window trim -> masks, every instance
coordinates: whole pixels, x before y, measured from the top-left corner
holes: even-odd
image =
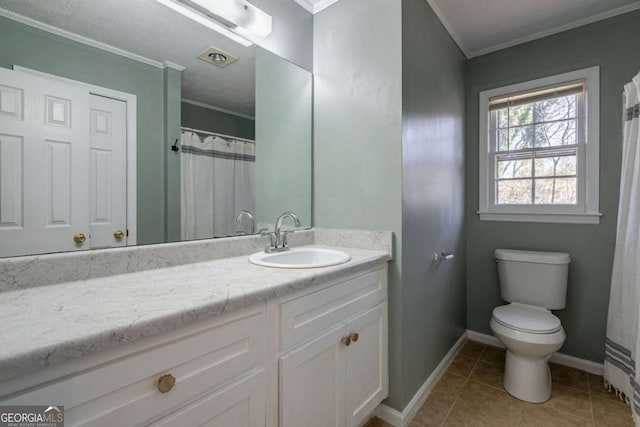
[[[599,112],[600,96],[599,66],[592,67],[479,92],[479,215],[481,220],[527,222],[592,224],[599,224],[601,214],[599,210],[599,136],[600,116]],[[585,79],[584,107],[586,114],[586,134],[584,138],[584,145],[578,144],[578,156],[585,155],[585,171],[581,175],[585,178],[577,186],[585,188],[580,193],[584,194],[583,199],[578,201],[578,205],[560,205],[556,206],[542,205],[502,205],[497,207],[493,203],[492,196],[494,180],[490,173],[495,169],[490,165],[493,160],[490,146],[491,140],[489,133],[490,125],[489,99],[516,93],[532,91],[546,87],[559,85]]]

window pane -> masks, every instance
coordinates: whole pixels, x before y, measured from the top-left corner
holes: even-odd
[[[535,204],[577,204],[577,193],[576,178],[558,178],[554,179],[535,179]]]
[[[498,130],[497,133],[497,151],[508,151],[509,149],[509,131],[508,129],[504,129],[502,130]]]
[[[508,205],[509,204],[524,204],[528,205],[532,203],[532,180],[528,179],[521,179],[519,180],[497,181],[497,187],[496,204]]]
[[[496,169],[498,178],[523,178],[532,176],[532,159],[511,159],[509,160],[498,160]]]
[[[576,120],[568,120],[543,124],[535,126],[535,147],[545,147],[571,145],[576,144]]]
[[[497,117],[497,127],[500,128],[505,128],[509,126],[508,119],[508,108],[504,108],[496,111]]]
[[[537,102],[534,104],[535,118],[535,122],[541,122],[574,118],[576,117],[577,94],[550,99]]]
[[[518,105],[520,106],[509,107],[509,126],[516,126],[528,124],[533,124],[533,104]]]
[[[510,139],[509,144],[509,151],[531,148],[533,145],[534,134],[532,126],[525,126],[523,127],[518,127],[509,129],[509,135]]]
[[[570,155],[566,156],[562,156],[538,158],[535,159],[535,176],[551,176],[576,175],[577,173],[576,167],[577,157],[576,155]]]

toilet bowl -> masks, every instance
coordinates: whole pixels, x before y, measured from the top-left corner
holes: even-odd
[[[551,395],[552,386],[548,360],[563,344],[566,336],[558,318],[546,309],[539,307],[513,303],[506,306],[497,307],[491,320],[490,325],[495,336],[506,348],[505,370],[503,380],[503,385],[510,394],[521,400],[533,403],[541,403],[547,401]]]
[[[565,308],[569,254],[502,249],[497,249],[494,253],[498,268],[498,272],[502,299],[509,303],[495,308],[490,322],[490,326],[495,336],[506,348],[505,370],[503,380],[504,388],[516,398],[533,403],[543,403],[551,397],[552,383],[548,361],[553,354],[560,349],[566,337],[560,321],[550,310]]]

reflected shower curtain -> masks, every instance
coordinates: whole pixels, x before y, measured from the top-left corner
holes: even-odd
[[[611,288],[605,349],[605,381],[616,390],[618,394],[622,393],[632,408],[636,425],[640,425],[640,371],[637,363],[640,352],[640,342],[638,337],[640,317],[640,182],[640,73],[625,87],[624,126],[621,183],[617,229]]]
[[[255,213],[255,145],[249,142],[226,139],[215,136],[208,136],[204,138],[193,132],[183,132],[181,142],[181,235],[183,240],[231,236],[235,235],[235,215],[240,209]]]

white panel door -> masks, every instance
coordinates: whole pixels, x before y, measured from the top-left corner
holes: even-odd
[[[126,195],[127,176],[126,153],[126,102],[120,101],[92,94],[90,98],[90,210],[90,224],[91,248],[126,246]],[[122,233],[123,237],[119,237],[118,232]]]
[[[387,353],[387,304],[383,303],[367,311],[348,322],[347,327],[347,334],[358,334],[358,341],[353,341],[346,351],[346,378],[347,426],[352,427],[362,425],[378,405],[388,394]]]
[[[344,323],[342,325],[327,332],[280,358],[280,427],[345,427],[345,379],[344,346],[341,341],[345,331]]]
[[[102,247],[125,246],[127,242],[126,209],[127,185],[127,106],[125,102],[91,94],[86,86],[18,71],[13,71],[0,68],[0,257],[68,251]]]
[[[87,242],[75,243],[73,234],[82,233],[88,237],[89,212],[83,205],[88,200],[89,188],[88,178],[89,150],[88,140],[89,128],[89,92],[80,86],[0,68],[0,256],[8,256],[50,252],[69,251],[87,248]]]

